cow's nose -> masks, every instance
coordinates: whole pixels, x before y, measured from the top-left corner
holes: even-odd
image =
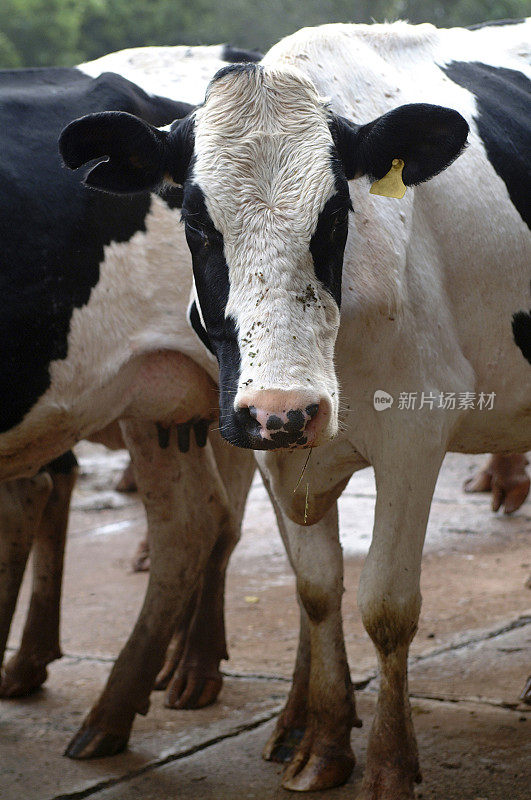
[[[241,398],[236,409],[237,418],[251,439],[253,448],[262,449],[311,446],[315,442],[330,416],[330,406],[327,398],[309,396],[306,392],[302,396],[292,392],[268,391],[264,390]]]

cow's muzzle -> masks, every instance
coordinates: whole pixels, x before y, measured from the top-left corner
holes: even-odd
[[[234,413],[234,422],[239,434],[247,440],[246,446],[256,450],[301,448],[314,446],[327,440],[331,436],[327,432],[330,426],[331,404],[327,397],[313,395],[305,391],[262,390],[258,392],[246,394],[238,399]]]

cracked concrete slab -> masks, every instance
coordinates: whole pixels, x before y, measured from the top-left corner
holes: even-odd
[[[409,671],[409,686],[411,694],[448,700],[471,699],[501,705],[518,707],[519,703],[518,699],[531,668],[531,615],[527,620],[527,624],[503,634],[434,656],[425,660],[412,664]]]
[[[275,681],[226,679],[218,702],[213,706],[195,711],[177,711],[163,708],[163,693],[152,693],[150,712],[146,717],[137,716],[128,751],[115,757],[85,761],[73,761],[62,756],[63,751],[83,720],[85,714],[105,681],[111,665],[95,661],[64,659],[52,666],[46,688],[31,698],[2,702],[0,732],[2,757],[0,761],[0,797],[4,800],[50,800],[54,797],[85,792],[97,785],[121,778],[167,758],[185,754],[207,743],[238,732],[270,718],[283,704],[289,685]]]
[[[417,792],[417,799],[423,800],[528,800],[528,767],[531,750],[527,723],[520,722],[515,712],[467,703],[455,705],[416,699],[413,703],[413,714],[418,737],[421,763],[424,780]],[[273,726],[271,722],[257,729],[223,741],[214,746],[94,794],[95,800],[156,800],[175,796],[182,800],[286,800],[293,795],[280,788],[282,767],[261,760],[261,750]],[[352,776],[345,786],[323,792],[304,793],[309,800],[352,800],[359,790],[365,759],[367,737],[376,699],[365,691],[359,695],[359,710],[364,720],[364,729],[353,732],[352,743],[358,761]]]

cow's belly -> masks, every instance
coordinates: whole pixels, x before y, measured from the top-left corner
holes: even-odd
[[[478,411],[464,416],[449,444],[448,449],[453,452],[474,453],[501,453],[526,452],[531,449],[531,402],[527,407],[523,408],[512,415],[490,411]]]

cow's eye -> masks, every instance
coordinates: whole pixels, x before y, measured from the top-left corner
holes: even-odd
[[[348,222],[348,211],[342,210],[333,215],[333,226],[337,227],[344,224]]]

